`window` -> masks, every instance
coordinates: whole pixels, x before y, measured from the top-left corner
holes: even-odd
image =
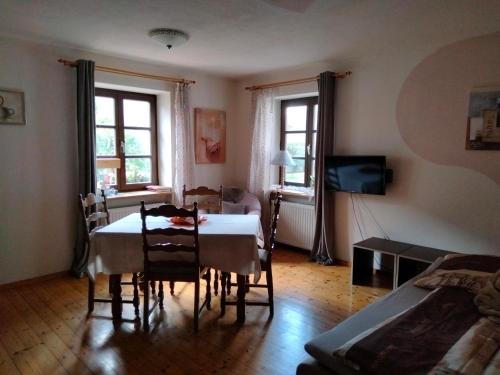
[[[156,144],[156,96],[145,94],[104,89],[96,89],[95,100],[96,144],[97,163],[104,158],[116,158],[120,159],[121,168],[117,169],[111,168],[97,168],[97,182],[115,187],[121,191],[142,189],[147,185],[158,183]]]
[[[304,186],[308,187],[313,185],[315,165],[316,139],[318,115],[318,97],[308,97],[297,99],[285,100],[281,102],[281,140],[280,145],[281,149],[286,149],[292,157],[296,165],[292,167],[285,168],[284,181],[286,185]]]

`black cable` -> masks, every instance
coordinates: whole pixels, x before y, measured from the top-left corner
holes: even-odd
[[[390,238],[389,236],[382,227],[373,214],[371,210],[368,206],[364,201],[360,195],[358,195],[358,197],[361,202],[368,212],[372,219],[374,223],[375,223],[382,233],[384,237],[384,239],[390,240]]]
[[[360,224],[359,224],[355,208],[354,203],[353,197],[353,193],[351,191],[350,196],[351,201],[352,205],[352,208],[356,223],[360,234],[362,239],[364,240],[364,238],[363,234],[361,230]]]
[[[374,216],[370,209],[359,194],[357,194],[358,197],[361,202],[365,207],[369,213],[372,219],[376,224],[384,235],[384,239],[390,239],[389,237],[377,221]],[[382,271],[388,271],[388,267],[384,266],[381,261],[382,260],[378,256],[374,256],[374,261],[376,265]],[[353,206],[353,210],[356,216],[352,194],[351,192],[351,201]],[[356,202],[361,216],[362,209],[359,205],[359,202]],[[359,224],[358,225],[358,229],[361,231]],[[356,220],[358,223],[357,218]]]

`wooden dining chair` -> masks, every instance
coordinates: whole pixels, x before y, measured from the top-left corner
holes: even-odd
[[[205,186],[201,186],[187,190],[185,185],[183,185],[183,208],[190,208],[193,206],[188,201],[189,198],[193,198],[197,200],[198,205],[198,210],[205,210],[211,214],[218,214],[222,213],[223,186],[219,184],[219,190],[211,189]],[[219,274],[218,270],[215,270],[214,275],[214,294],[218,296],[219,280]],[[174,284],[170,283],[170,292],[172,296],[174,293]],[[210,287],[209,285],[207,288],[207,295],[211,294]],[[208,307],[210,310],[210,297],[208,297]],[[205,276],[210,277],[210,268]],[[200,197],[202,201],[198,200]]]
[[[249,283],[249,278],[247,278],[247,291],[251,288],[267,288],[268,296],[268,301],[247,301],[245,305],[252,306],[269,306],[270,310],[270,318],[273,318],[274,314],[273,278],[272,277],[272,253],[275,246],[277,227],[281,202],[282,198],[282,194],[278,192],[270,193],[269,202],[271,209],[271,220],[269,236],[264,249],[259,248],[258,250],[261,270],[266,272],[266,284],[256,284]],[[226,288],[228,283],[232,286],[237,286],[237,283],[231,283],[230,273],[223,272],[221,276],[221,316],[225,315],[225,309],[227,305],[236,305],[236,301],[226,301]]]
[[[79,196],[79,203],[81,219],[84,226],[84,239],[87,257],[90,252],[90,247],[91,241],[97,230],[110,223],[110,218],[105,194],[102,189],[99,194],[88,193],[85,197],[81,194]],[[89,275],[88,282],[88,313],[90,314],[94,309],[94,302],[108,303],[112,303],[112,299],[108,298],[95,298],[95,282]],[[122,281],[120,285],[133,285],[133,300],[123,300],[123,303],[129,303],[133,304],[136,316],[139,316],[139,303],[138,282],[137,273],[132,274],[132,281]],[[111,284],[107,288],[111,293]]]
[[[199,303],[200,295],[200,280],[206,272],[206,268],[200,267],[199,256],[198,223],[198,214],[197,203],[193,203],[193,211],[167,204],[154,208],[146,209],[143,200],[141,206],[142,232],[144,260],[144,273],[142,278],[146,287],[150,281],[189,282],[195,282],[194,305],[194,331],[198,330],[199,315],[206,303],[206,299],[200,307]],[[159,217],[169,218],[174,217],[191,218],[194,222],[192,229],[166,226],[148,228],[148,218]],[[144,302],[143,325],[145,330],[149,330],[149,288],[144,287]],[[163,309],[163,290],[161,282],[158,293],[160,309]],[[158,261],[161,253],[169,254],[169,257]],[[152,253],[156,254],[155,258],[150,257]],[[179,239],[180,235],[183,239],[181,243]]]
[[[187,202],[187,198],[192,197],[197,201],[199,211],[200,210],[207,210],[207,213],[216,214],[220,214],[222,211],[222,194],[223,188],[221,184],[218,190],[211,189],[205,186],[201,186],[192,189],[186,190],[186,185],[183,185],[183,208],[187,209],[192,208],[192,203]],[[206,198],[201,200],[197,199],[201,197]]]

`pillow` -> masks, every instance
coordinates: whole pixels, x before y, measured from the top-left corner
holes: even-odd
[[[238,203],[243,204],[247,206],[249,211],[253,211],[256,210],[260,211],[261,209],[261,205],[259,200],[255,195],[245,191],[240,199]]]
[[[225,214],[245,214],[247,210],[247,206],[240,204],[222,201],[222,213]]]
[[[244,191],[236,187],[223,187],[223,201],[231,202],[236,203],[240,201],[244,193]]]
[[[440,263],[437,263],[437,267],[429,267],[429,272],[424,272],[414,283],[415,286],[431,289],[447,286],[464,288],[474,293],[478,293],[487,283],[490,278],[500,269],[500,257],[483,255],[473,255],[451,254],[445,257]]]

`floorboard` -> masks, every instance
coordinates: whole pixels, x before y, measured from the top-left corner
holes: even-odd
[[[112,324],[109,304],[96,304],[94,313],[87,318],[87,279],[80,280],[64,276],[41,281],[33,285],[18,285],[0,290],[0,374],[231,374],[294,374],[297,364],[308,357],[303,348],[304,343],[387,293],[389,289],[379,287],[351,286],[351,267],[344,266],[324,267],[308,261],[306,254],[279,248],[273,255],[273,272],[275,287],[275,315],[273,320],[268,319],[269,310],[265,307],[246,307],[247,318],[244,325],[236,325],[236,307],[228,307],[225,317],[220,318],[219,297],[212,296],[212,311],[204,311],[201,316],[199,333],[194,334],[192,328],[193,284],[176,283],[175,296],[170,296],[166,287],[164,312],[157,308],[152,312],[150,321],[151,329],[148,334],[141,330],[141,322],[135,319],[132,305],[124,305],[124,323]],[[101,274],[97,280],[96,293],[107,297],[107,278]],[[246,298],[256,300],[266,297],[266,289],[251,291]],[[131,287],[125,286],[123,292],[128,299],[133,295]],[[201,285],[204,295],[205,281]],[[232,296],[237,292],[233,287]]]

